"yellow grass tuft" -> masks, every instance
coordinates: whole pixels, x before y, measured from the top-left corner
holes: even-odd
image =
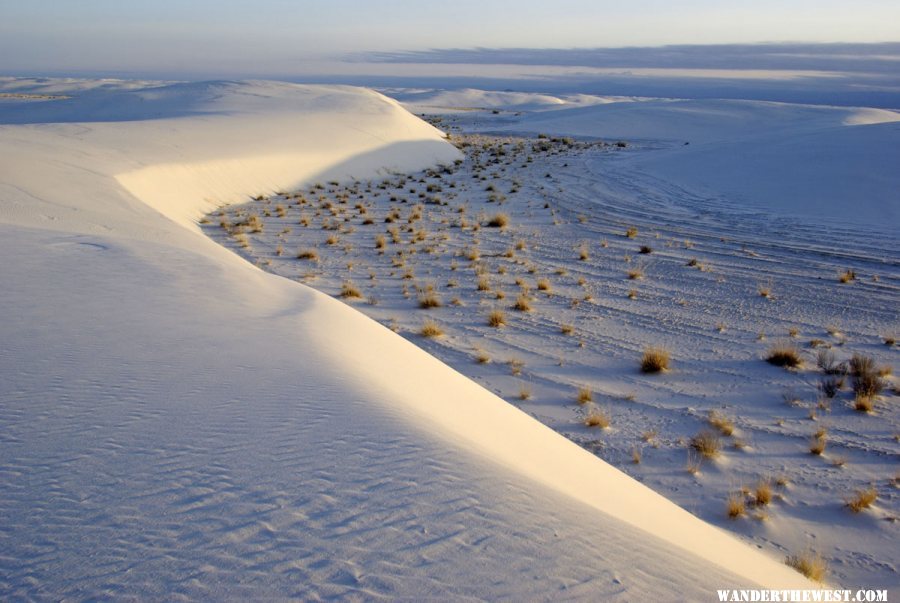
[[[650,347],[645,350],[641,362],[640,368],[643,373],[656,373],[668,370],[670,358],[668,351],[660,347]]]
[[[579,404],[585,404],[593,401],[593,394],[591,389],[586,387],[582,387],[578,389],[576,395],[576,399]]]
[[[444,335],[444,332],[438,324],[430,320],[426,320],[420,332],[421,335],[425,337],[430,338],[440,337]]]
[[[873,487],[869,487],[869,488],[857,491],[854,496],[847,500],[846,505],[849,509],[855,513],[858,513],[865,509],[869,508],[877,499],[877,490]]]
[[[785,564],[793,568],[808,578],[816,582],[823,583],[827,572],[827,562],[821,555],[810,550],[808,550],[796,555],[792,555],[785,558]]]

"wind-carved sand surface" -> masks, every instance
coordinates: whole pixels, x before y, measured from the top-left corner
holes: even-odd
[[[318,181],[382,180],[387,173],[412,173],[462,157],[441,133],[382,95],[361,89],[254,82],[180,83],[6,79],[0,91],[70,98],[5,100],[0,115],[0,248],[3,264],[0,402],[0,596],[9,599],[123,598],[162,599],[400,598],[698,600],[723,587],[803,587],[811,584],[782,562],[783,553],[761,552],[695,517],[354,309],[299,283],[264,272],[202,235],[196,221],[213,207],[277,190],[301,190]]]
[[[551,123],[566,123],[565,133],[600,132],[608,105],[523,115],[521,95],[511,111],[472,110],[481,97],[465,100],[465,111],[434,117],[466,158],[421,172],[319,182],[295,191],[279,191],[205,217],[204,232],[263,269],[338,297],[469,376],[525,412],[704,519],[743,536],[775,556],[810,550],[827,557],[832,579],[845,585],[896,586],[898,421],[896,382],[889,369],[896,359],[900,276],[894,192],[861,183],[869,198],[837,202],[812,181],[804,194],[774,213],[729,195],[680,186],[650,169],[668,155],[676,166],[688,162],[676,153],[692,153],[694,174],[702,173],[705,157],[737,129],[744,138],[728,141],[732,148],[771,143],[761,124],[775,120],[783,139],[788,125],[817,138],[847,140],[841,129],[863,128],[857,138],[870,140],[872,148],[844,147],[836,158],[858,154],[850,163],[886,151],[877,141],[898,131],[895,113],[753,103],[690,102],[691,124],[679,122],[680,103],[629,103],[665,128],[666,140],[650,141],[646,124],[639,141],[499,132],[537,130]],[[880,394],[860,401],[845,365],[854,355],[872,358],[882,387]],[[670,354],[670,369],[658,375],[640,372],[642,353],[659,346]],[[765,361],[780,344],[796,352],[803,364],[788,371]],[[854,514],[846,502],[874,491],[874,505]],[[866,176],[875,182],[896,177],[879,171],[879,156]],[[696,438],[705,432],[717,449],[705,457]],[[807,157],[776,154],[772,161],[804,163]],[[732,133],[708,129],[717,122],[731,125]],[[745,188],[745,198],[765,196],[754,187]],[[697,151],[676,140],[690,135]],[[602,119],[575,119],[588,110]]]

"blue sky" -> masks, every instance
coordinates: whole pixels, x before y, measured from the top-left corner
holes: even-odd
[[[320,0],[153,0],[0,0],[0,72],[47,71],[101,71],[172,73],[290,75],[313,71],[326,60],[352,52],[484,47],[565,48],[788,41],[875,42],[900,40],[900,3],[895,0],[745,0],[516,0]]]

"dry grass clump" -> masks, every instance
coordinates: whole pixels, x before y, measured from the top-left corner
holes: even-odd
[[[488,364],[491,360],[490,355],[486,351],[482,350],[478,350],[475,356],[476,362],[480,364]]]
[[[637,237],[639,231],[637,227],[633,226],[631,226],[626,230],[625,235],[626,237],[632,239]]]
[[[783,342],[773,345],[769,350],[766,357],[766,361],[773,365],[782,367],[795,368],[799,367],[802,363],[801,353],[798,347],[788,342]]]
[[[723,436],[731,436],[734,432],[734,424],[732,420],[714,410],[709,413],[708,420],[709,424],[720,432]]]
[[[296,259],[314,261],[319,261],[319,255],[317,251],[313,249],[304,249],[297,252]]]
[[[500,228],[504,228],[508,225],[509,221],[509,216],[504,213],[498,213],[493,216],[487,221],[486,226],[491,227]]]
[[[714,458],[718,456],[721,450],[722,446],[719,434],[711,430],[702,430],[690,440],[690,447],[701,455],[706,458]]]
[[[588,246],[585,244],[581,244],[578,249],[579,253],[579,258],[582,262],[588,260],[590,256]]]
[[[771,479],[762,479],[757,484],[753,492],[754,501],[757,506],[764,506],[770,504],[773,495]]]
[[[551,285],[549,280],[544,278],[545,279],[537,279],[536,286],[538,290],[547,292],[551,291]]]
[[[523,312],[530,312],[532,309],[530,298],[526,294],[522,294],[517,297],[515,304],[513,306],[514,309]]]
[[[428,309],[441,307],[442,303],[440,298],[434,291],[425,291],[419,298],[419,307],[423,309]]]
[[[510,367],[510,371],[513,376],[517,376],[520,375],[524,366],[524,362],[517,358],[512,358],[507,361],[507,363]]]
[[[861,412],[870,413],[874,410],[874,398],[870,396],[866,396],[857,394],[854,399],[853,408],[857,411]]]
[[[869,487],[869,488],[858,490],[853,497],[847,500],[846,505],[852,512],[857,513],[870,507],[877,500],[877,490],[873,487]]]
[[[640,367],[642,373],[657,373],[668,370],[670,358],[668,351],[660,347],[650,347],[644,351]]]
[[[883,391],[885,385],[876,366],[873,358],[859,354],[854,354],[848,363],[852,381],[852,386],[858,405],[856,410],[871,410],[872,399]],[[860,401],[864,407],[868,404],[869,408],[859,408]]]
[[[632,449],[631,459],[633,464],[640,464],[642,461],[642,449],[638,446],[634,446]]]
[[[444,335],[443,329],[435,322],[430,320],[426,320],[421,329],[420,334],[425,337],[430,338],[440,337]]]
[[[808,550],[796,555],[791,555],[785,558],[784,563],[791,567],[809,579],[820,583],[824,582],[825,577],[827,573],[827,562],[821,555],[810,550]]]
[[[504,326],[506,323],[506,318],[504,313],[500,310],[494,310],[489,313],[488,318],[488,322],[489,326],[497,328]]]
[[[647,245],[642,245],[639,249],[639,253],[642,254],[651,254],[653,251],[652,247],[651,247]]]
[[[816,436],[814,436],[810,443],[810,453],[814,455],[819,456],[823,454],[827,444],[827,441],[825,435],[819,432],[817,432]]]
[[[599,427],[602,429],[608,428],[611,422],[608,413],[599,409],[594,408],[585,416],[584,423],[586,427]]]
[[[359,290],[352,282],[348,280],[343,283],[340,293],[340,297],[345,298],[360,298],[363,296]]]
[[[570,324],[561,324],[560,329],[561,333],[565,335],[572,335],[574,332],[574,326]]]
[[[727,500],[726,506],[727,514],[730,519],[735,519],[746,514],[744,497],[739,493],[731,493]]]
[[[847,269],[847,270],[840,272],[838,277],[840,283],[845,284],[850,282],[856,279],[856,275],[855,271],[851,269]]]
[[[580,404],[585,404],[589,403],[593,401],[593,394],[591,389],[586,387],[582,387],[577,390],[576,396],[576,401]]]
[[[491,291],[491,286],[489,278],[485,275],[483,275],[478,277],[476,287],[478,291]]]
[[[819,349],[816,356],[816,361],[817,367],[827,375],[841,375],[845,373],[847,369],[846,365],[837,361],[834,352],[827,348],[825,349]],[[816,341],[814,340],[810,342],[811,346]]]
[[[643,278],[644,274],[644,270],[642,266],[635,266],[627,271],[627,275],[629,280],[637,280]]]
[[[532,393],[530,388],[527,384],[522,384],[519,389],[518,398],[523,401],[531,399]]]

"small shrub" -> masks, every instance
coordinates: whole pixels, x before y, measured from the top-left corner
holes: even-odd
[[[745,515],[746,510],[743,496],[739,493],[733,493],[728,496],[726,507],[729,519],[736,519],[741,516]]]
[[[829,399],[834,398],[844,384],[844,378],[839,376],[824,376],[820,381],[818,387],[821,392]]]
[[[784,560],[785,564],[793,568],[811,580],[821,583],[825,581],[825,577],[828,573],[828,562],[821,555],[810,550],[806,550],[798,555],[788,555]]]
[[[864,398],[873,398],[881,393],[884,388],[884,382],[880,376],[875,364],[874,360],[870,357],[859,354],[854,354],[849,363],[849,368],[852,380],[852,387],[857,399]]]
[[[517,376],[520,375],[524,366],[524,362],[517,358],[512,358],[507,361],[507,363],[510,367],[510,371],[513,376]]]
[[[316,250],[312,249],[299,250],[297,254],[297,259],[313,261],[317,262],[319,260],[319,256]]]
[[[668,351],[659,347],[650,347],[644,351],[640,366],[641,372],[646,373],[656,373],[668,370],[670,357]]]
[[[856,279],[856,275],[855,271],[851,269],[848,269],[839,273],[839,283],[845,284],[850,282]]]
[[[802,362],[800,351],[795,345],[788,343],[779,343],[770,348],[766,357],[766,361],[773,365],[782,367],[795,368],[800,366]]]
[[[685,470],[690,474],[695,475],[699,473],[702,463],[702,455],[692,448],[687,450],[687,458],[685,466]]]
[[[633,464],[640,464],[642,461],[642,451],[639,446],[635,446],[632,448],[631,459]]]
[[[570,324],[561,324],[560,329],[561,333],[565,335],[572,335],[574,332],[574,326]]]
[[[874,410],[874,401],[873,397],[861,395],[857,394],[854,399],[854,404],[853,406],[856,411],[869,413]]]
[[[509,222],[509,218],[507,214],[502,213],[498,213],[493,216],[487,221],[486,226],[490,227],[499,228],[505,228]]]
[[[430,291],[425,293],[419,297],[419,307],[423,309],[429,309],[443,306],[439,296],[432,291]]]
[[[438,324],[433,321],[427,320],[423,325],[420,334],[425,337],[430,338],[440,337],[444,335],[444,332]]]
[[[639,232],[637,227],[631,226],[626,230],[625,235],[628,238],[632,239],[637,237],[638,233]]]
[[[584,423],[586,427],[599,427],[602,429],[608,428],[610,424],[610,416],[605,412],[598,409],[593,409],[585,416]]]
[[[846,370],[845,365],[837,362],[834,352],[829,349],[819,349],[816,358],[817,367],[827,375],[837,375],[844,374]]]
[[[340,297],[345,298],[361,298],[362,296],[361,292],[355,287],[351,281],[345,281],[342,285],[340,293]]]
[[[498,328],[504,326],[506,323],[506,318],[504,313],[500,310],[494,310],[489,313],[488,318],[488,324],[492,327]]]
[[[725,416],[715,411],[711,411],[709,414],[708,421],[710,425],[719,431],[722,435],[731,436],[734,432],[734,424],[732,420]]]
[[[709,430],[703,430],[692,438],[690,442],[690,447],[701,455],[706,458],[715,458],[720,452],[722,447],[720,437],[716,432]]]
[[[827,442],[825,437],[815,437],[811,440],[810,447],[810,453],[814,455],[819,456],[823,454],[826,447],[826,442]]]
[[[593,394],[591,389],[586,387],[582,387],[578,389],[576,396],[576,401],[580,404],[585,404],[589,403],[593,401]]]
[[[827,562],[820,554],[810,551],[806,551],[797,555],[791,555],[785,558],[785,563],[809,579],[820,583],[824,582],[825,577],[827,573]]]
[[[524,294],[520,294],[517,298],[515,303],[513,306],[514,309],[523,312],[530,312],[532,309],[530,298]]]
[[[865,509],[869,508],[877,499],[877,490],[873,487],[857,491],[854,496],[847,500],[846,505],[853,513],[858,513]]]
[[[582,244],[578,249],[579,254],[579,258],[582,262],[588,260],[590,256],[588,247],[586,244]]]
[[[757,506],[762,506],[770,504],[772,497],[772,487],[771,480],[767,479],[763,479],[758,482],[754,491],[754,501]]]
[[[654,251],[653,250],[650,246],[644,245],[639,248],[639,253],[642,254],[650,254]]]

